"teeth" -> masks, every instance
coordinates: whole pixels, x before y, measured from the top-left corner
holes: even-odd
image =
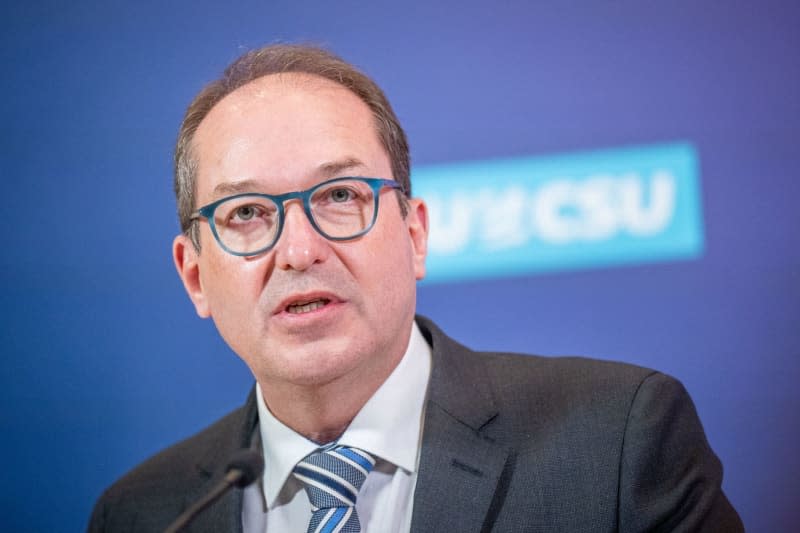
[[[306,313],[320,308],[324,306],[327,302],[327,300],[316,300],[303,304],[295,304],[287,306],[287,310],[289,313],[296,314]]]

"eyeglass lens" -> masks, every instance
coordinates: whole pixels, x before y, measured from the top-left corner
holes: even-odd
[[[328,238],[345,239],[355,236],[367,229],[372,222],[375,209],[375,196],[369,184],[359,180],[339,180],[332,183],[325,183],[314,189],[309,199],[309,207],[313,221],[318,231]],[[218,237],[222,244],[232,252],[245,254],[270,247],[275,241],[280,225],[279,217],[280,210],[277,204],[268,198],[246,195],[232,198],[218,205],[214,212],[214,223]]]

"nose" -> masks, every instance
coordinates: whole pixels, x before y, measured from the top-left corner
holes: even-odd
[[[316,263],[324,262],[330,250],[329,242],[315,230],[305,213],[302,204],[297,201],[289,201],[285,206],[285,219],[281,235],[274,248],[275,254],[276,267],[285,270],[291,270],[304,271]]]

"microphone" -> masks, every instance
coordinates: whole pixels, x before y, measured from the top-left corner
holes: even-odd
[[[189,525],[197,516],[234,486],[243,488],[251,484],[262,474],[264,467],[262,454],[252,449],[246,448],[238,450],[227,464],[225,477],[207,494],[184,512],[166,529],[163,533],[177,533]]]

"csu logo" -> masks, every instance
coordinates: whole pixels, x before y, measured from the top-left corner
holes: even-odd
[[[430,214],[430,231],[428,269],[430,282],[610,265],[697,257],[702,251],[703,241],[695,150],[685,142],[672,144],[609,150],[544,158],[525,158],[463,163],[418,168],[412,173],[417,194],[428,202]]]

